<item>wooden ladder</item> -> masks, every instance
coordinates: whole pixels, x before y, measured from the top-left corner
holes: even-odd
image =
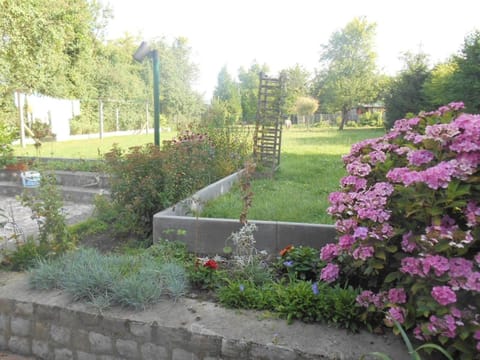
[[[256,124],[254,135],[254,157],[258,168],[267,175],[273,176],[273,174],[279,166],[280,161],[282,130],[282,108],[284,96],[284,82],[282,77],[278,78],[273,78],[269,77],[263,73],[260,73],[260,78]]]

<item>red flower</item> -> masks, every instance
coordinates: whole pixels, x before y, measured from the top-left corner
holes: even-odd
[[[216,261],[212,259],[210,259],[204,263],[204,266],[211,269],[215,270],[218,269],[218,265]]]
[[[294,246],[293,245],[289,245],[287,246],[283,249],[281,250],[279,254],[283,257],[286,254],[292,250],[293,250]]]

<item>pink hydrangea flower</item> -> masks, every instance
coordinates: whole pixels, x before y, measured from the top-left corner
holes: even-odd
[[[402,304],[406,302],[406,293],[404,289],[402,288],[393,288],[388,291],[388,298],[389,302],[397,304]]]
[[[436,255],[428,255],[422,260],[422,264],[423,272],[424,274],[428,274],[431,268],[432,269],[433,269],[436,276],[441,276],[449,270],[449,259],[442,256]]]
[[[410,241],[412,237],[412,233],[410,230],[408,233],[404,234],[403,233],[401,245],[402,249],[402,250],[408,253],[412,253],[417,247],[416,243],[412,241]]]
[[[407,158],[409,162],[410,165],[416,166],[420,166],[426,164],[430,162],[434,159],[434,155],[431,151],[425,150],[419,150],[415,151],[412,151],[407,154]]]
[[[339,237],[339,241],[338,243],[342,249],[348,249],[355,243],[355,239],[353,236],[346,234]]]
[[[337,257],[340,253],[341,252],[341,248],[336,244],[327,244],[321,248],[320,257],[322,261],[330,261]]]
[[[361,260],[365,260],[372,257],[374,253],[374,248],[371,246],[360,246],[354,250],[352,254],[353,258],[357,260],[359,259]]]
[[[321,272],[320,279],[328,283],[330,283],[334,281],[338,278],[339,274],[339,270],[340,270],[338,265],[331,263],[329,263],[323,268]]]
[[[393,307],[389,309],[386,315],[386,319],[388,322],[392,322],[392,319],[397,321],[398,323],[403,324],[405,320],[405,311],[403,308],[399,307]]]
[[[454,303],[457,301],[456,293],[448,286],[434,286],[432,289],[431,294],[434,299],[441,305],[445,306],[449,304]]]
[[[421,264],[420,260],[412,257],[407,257],[401,260],[401,266],[400,271],[407,274],[414,276],[419,276],[424,277],[424,275],[421,270]]]

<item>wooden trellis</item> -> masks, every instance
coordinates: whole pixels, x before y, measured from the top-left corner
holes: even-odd
[[[282,134],[282,107],[284,99],[284,90],[285,82],[283,77],[275,78],[269,77],[263,73],[260,73],[260,78],[256,124],[254,136],[254,157],[257,164],[265,173],[273,175],[280,163],[281,144]]]

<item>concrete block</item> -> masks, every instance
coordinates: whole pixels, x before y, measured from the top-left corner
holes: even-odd
[[[9,331],[10,325],[10,318],[8,315],[0,313],[0,333],[6,333]]]
[[[62,308],[56,306],[52,306],[37,304],[35,307],[35,315],[36,319],[42,321],[50,323],[58,323],[59,321],[59,315],[62,311]]]
[[[9,299],[5,299],[1,298],[0,301],[0,313],[5,313],[9,314],[13,312],[14,305],[14,301]]]
[[[328,243],[334,242],[336,234],[335,227],[332,225],[308,224],[300,223],[278,222],[277,241],[275,251],[279,251],[288,245],[292,244],[296,246],[310,246],[319,249]]]
[[[103,316],[101,315],[94,314],[83,312],[77,312],[76,317],[78,322],[78,326],[82,328],[96,328],[101,324],[103,320]]]
[[[74,359],[72,351],[68,349],[64,348],[60,349],[55,349],[54,354],[55,354],[54,359],[57,360],[72,360]]]
[[[116,342],[116,349],[119,354],[124,357],[128,359],[137,359],[139,358],[139,354],[138,347],[136,342],[131,340],[124,340],[118,339]]]
[[[263,345],[265,344],[257,344],[253,343],[251,349],[251,358],[255,359],[276,360],[296,360],[297,356],[294,351],[286,347],[279,346],[271,344]]]
[[[185,348],[197,354],[202,354],[203,356],[207,355],[212,356],[216,356],[221,354],[222,338],[219,336],[212,336],[196,334],[192,334],[191,338],[186,347]]]
[[[181,349],[175,348],[177,349],[173,349],[172,356],[172,360],[199,360],[199,359],[194,353]]]
[[[14,335],[23,336],[30,336],[31,334],[31,320],[29,320],[17,317],[12,317],[10,325],[12,334]]]
[[[231,359],[246,360],[250,359],[250,346],[247,342],[230,339],[225,339],[222,340],[221,353],[222,358]]]
[[[8,339],[6,334],[1,332],[0,333],[0,350],[6,350],[8,346]]]
[[[13,336],[9,338],[7,349],[8,349],[14,353],[17,353],[23,355],[29,355],[31,354],[30,349],[30,342],[28,338],[24,337]]]
[[[149,324],[138,322],[130,322],[129,326],[131,334],[135,336],[140,337],[145,341],[150,341],[151,339],[151,325]]]
[[[83,352],[90,352],[90,345],[89,334],[87,331],[79,329],[73,329],[71,337],[72,337],[72,343],[73,349],[82,351]]]
[[[79,313],[77,312],[62,308],[62,309],[59,314],[59,319],[57,323],[58,325],[69,328],[75,328],[77,324],[78,315]]]
[[[38,358],[43,359],[47,359],[49,355],[49,349],[48,342],[44,341],[37,340],[33,340],[32,343],[32,354]]]
[[[49,340],[50,334],[50,324],[47,322],[39,321],[35,321],[34,325],[33,326],[33,338],[38,340],[47,341]]]
[[[32,303],[28,303],[16,302],[15,305],[14,314],[17,315],[26,316],[31,317],[31,316],[33,313],[33,305]]]
[[[57,343],[64,346],[68,346],[70,343],[71,334],[71,330],[68,328],[62,326],[52,325],[50,331],[50,335],[52,340]]]
[[[113,347],[112,340],[108,337],[98,333],[92,332],[89,333],[90,349],[91,347],[92,352],[96,353],[105,354],[112,354],[113,350]]]
[[[129,328],[129,321],[121,318],[104,317],[101,323],[102,328],[102,332],[106,335],[117,338],[126,338],[130,335]]]
[[[150,343],[146,343],[140,346],[142,347],[140,348],[142,357],[143,360],[168,360],[169,358],[168,353],[165,347],[160,346]]]
[[[77,351],[77,360],[95,360],[97,359],[96,355],[80,351]]]

